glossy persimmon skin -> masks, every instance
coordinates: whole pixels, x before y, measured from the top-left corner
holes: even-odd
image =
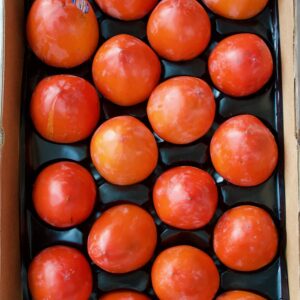
[[[204,252],[196,248],[189,246],[176,246],[163,251],[159,255],[154,262],[151,273],[152,285],[158,298],[164,300],[170,300],[179,299],[192,300],[205,299],[212,300],[219,287],[219,273],[212,259]]]
[[[91,143],[91,157],[94,164],[99,173],[108,181],[114,184],[121,185],[130,185],[141,181],[147,178],[156,167],[158,159],[158,148],[154,137],[148,128],[141,122],[135,118],[130,116],[119,116],[111,119],[105,122],[98,128],[93,137]]]
[[[263,297],[258,295],[251,292],[243,291],[235,290],[237,291],[229,291],[222,294],[215,299],[218,300],[267,300],[267,299]]]
[[[96,2],[99,6],[103,12],[115,18],[128,21],[132,20],[136,20],[142,18],[150,12],[154,7],[159,0],[133,0],[129,1],[111,0],[96,0]]]
[[[31,118],[36,129],[42,137],[50,141],[58,143],[73,143],[85,139],[92,134],[93,130],[95,129],[100,118],[100,104],[98,95],[96,90],[89,82],[82,78],[70,75],[56,75],[45,78],[38,83],[33,93],[30,105]]]
[[[54,246],[45,249],[34,258],[30,265],[28,273],[28,282],[31,295],[34,300],[43,300],[47,299],[64,300],[85,300],[89,299],[93,287],[92,273],[89,264],[83,255],[77,250],[73,248],[64,246]]]
[[[231,118],[224,122],[217,130],[213,136],[210,146],[210,154],[213,165],[219,174],[228,181],[233,184],[240,186],[255,186],[261,184],[271,176],[277,164],[278,158],[278,148],[274,137],[270,130],[257,118],[251,115],[240,115]]]
[[[35,209],[42,220],[51,225],[56,227],[63,228],[71,227],[80,224],[88,218],[94,207],[96,196],[96,185],[90,173],[83,167],[76,163],[65,161],[52,164],[41,171],[34,183],[32,196]]]
[[[231,209],[224,213],[217,223],[214,230],[213,242],[214,250],[221,262],[231,269],[239,271],[256,271],[270,263],[274,258],[277,252],[278,242],[278,235],[275,224],[269,214],[264,210],[258,207],[249,205],[243,205]]]
[[[130,106],[145,101],[149,96],[159,81],[161,72],[161,67],[159,59],[149,46],[137,38],[126,34],[121,34],[111,38],[100,47],[95,56],[92,67],[92,72],[95,85],[103,96],[114,103],[123,106]]]
[[[65,68],[69,68],[77,66],[88,60],[95,51],[98,44],[99,34],[98,23],[94,12],[90,4],[85,0],[76,0],[75,3],[71,0],[35,0],[32,5],[28,15],[26,29],[28,42],[31,48],[38,58],[50,66]],[[81,9],[78,7],[82,5]]]
[[[188,144],[198,139],[207,133],[213,122],[215,116],[216,106],[213,93],[207,83],[200,79],[194,77],[184,76],[175,77],[164,82],[155,88],[150,97],[147,107],[147,115],[153,129],[161,138],[171,143],[178,144]]]
[[[197,229],[209,223],[216,210],[218,201],[218,193],[216,185],[212,177],[206,172],[198,168],[187,166],[179,166],[171,169],[163,173],[156,181],[153,191],[153,199],[155,208],[158,215],[162,221],[174,227],[188,230]]]
[[[129,291],[123,290],[125,291],[117,291],[108,293],[100,297],[99,300],[151,300],[146,295],[136,292],[127,290]]]
[[[195,0],[162,0],[155,8],[151,14],[147,26],[147,37],[153,49],[162,57],[169,60],[174,61],[190,60],[201,54],[207,46],[211,37],[211,26],[209,17],[203,7]]]
[[[150,214],[143,209],[135,205],[127,204],[123,204],[111,208],[104,212],[94,224],[88,236],[88,251],[89,255],[96,265],[108,272],[115,273],[126,273],[138,269],[146,264],[151,258],[155,249],[157,241],[157,235],[156,226]]]
[[[215,13],[226,18],[230,19],[239,20],[243,20],[251,18],[258,14],[264,9],[268,2],[268,0],[203,0],[204,4]]]
[[[259,91],[271,78],[273,70],[273,59],[270,50],[264,41],[258,36],[254,34],[243,33],[230,36],[222,40],[214,49],[209,57],[208,66],[210,76],[215,86],[224,93],[234,97],[242,97],[251,95]]]

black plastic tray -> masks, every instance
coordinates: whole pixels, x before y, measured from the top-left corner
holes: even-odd
[[[36,84],[44,77],[55,74],[71,74],[81,76],[92,82],[91,69],[92,60],[74,69],[66,70],[53,68],[45,65],[34,56],[30,49],[26,49],[23,82],[23,97],[21,117],[20,200],[22,271],[24,300],[31,299],[27,286],[27,269],[32,258],[46,247],[57,244],[71,245],[81,250],[89,260],[86,249],[86,242],[89,231],[95,219],[107,208],[118,203],[120,199],[125,199],[129,202],[135,203],[147,209],[154,217],[158,228],[159,242],[153,258],[146,266],[137,271],[122,275],[115,275],[102,271],[91,262],[94,276],[94,291],[90,299],[96,300],[104,292],[122,288],[128,288],[143,292],[156,300],[151,285],[150,272],[153,259],[161,250],[173,245],[188,244],[201,248],[212,256],[221,274],[220,292],[231,289],[243,289],[256,292],[272,300],[289,299],[288,285],[285,255],[285,204],[283,170],[283,122],[279,39],[278,9],[277,1],[270,0],[263,12],[256,17],[246,21],[232,21],[217,16],[208,11],[212,25],[212,39],[206,52],[191,61],[176,63],[161,59],[163,70],[161,80],[180,75],[188,75],[202,78],[213,87],[207,71],[207,57],[218,41],[231,34],[243,32],[256,33],[266,41],[272,52],[275,64],[274,73],[271,80],[259,93],[245,99],[235,99],[227,96],[213,88],[217,106],[217,113],[213,127],[206,136],[191,144],[183,146],[177,146],[167,143],[156,137],[160,154],[158,166],[151,176],[142,183],[126,187],[113,186],[103,179],[92,165],[89,155],[90,138],[80,143],[68,145],[50,143],[39,136],[32,126],[28,111],[31,95]],[[236,187],[226,182],[214,171],[209,157],[208,148],[211,137],[218,125],[228,118],[243,113],[252,114],[260,118],[274,134],[279,147],[279,163],[277,169],[269,180],[257,187],[247,188]],[[242,203],[252,203],[268,210],[276,222],[280,235],[280,240],[278,254],[271,264],[257,272],[244,273],[232,271],[220,263],[213,252],[211,239],[212,231],[218,217],[226,210]],[[76,161],[91,171],[98,187],[97,204],[91,217],[81,225],[68,230],[57,230],[40,220],[33,208],[31,199],[32,185],[39,171],[49,164],[63,160]],[[192,231],[177,230],[162,223],[155,213],[151,198],[151,192],[155,179],[165,170],[176,165],[190,165],[199,167],[211,173],[218,184],[219,194],[219,204],[217,212],[210,224],[200,230]],[[126,22],[115,20],[102,13],[95,3],[91,1],[96,13],[101,31],[100,43],[116,34],[125,33],[131,34],[147,42],[146,33],[147,18],[138,21]],[[109,118],[120,115],[131,115],[140,119],[150,128],[146,114],[146,102],[129,108],[119,107],[101,98],[102,114],[100,123]],[[25,0],[27,14],[32,1]]]

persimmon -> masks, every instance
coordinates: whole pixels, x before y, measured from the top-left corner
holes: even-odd
[[[255,186],[261,184],[271,176],[277,164],[278,158],[278,148],[274,137],[270,130],[257,118],[251,115],[240,115],[231,118],[224,122],[215,132],[211,141],[210,148],[210,152],[212,163],[219,174],[231,183],[240,186]]]
[[[270,80],[273,70],[273,59],[270,50],[264,41],[258,36],[254,34],[244,33],[240,34],[236,34],[223,39],[213,50],[209,58],[208,65],[210,76],[216,87],[226,94],[236,97],[241,97],[248,96],[257,92]]]
[[[150,12],[154,7],[159,0],[132,0],[128,1],[112,0],[96,0],[96,2],[99,6],[103,12],[115,18],[128,21],[132,20],[136,20],[142,18]]]
[[[116,291],[108,293],[100,297],[99,300],[150,300],[150,298],[149,298],[145,295],[144,294],[133,291],[126,290],[122,290],[120,291]]]
[[[93,210],[96,198],[96,185],[90,173],[80,165],[76,163],[67,161],[63,161],[49,165],[39,173],[33,187],[33,204],[39,216],[47,223],[55,227],[64,228],[78,225],[87,219]]]
[[[211,35],[211,24],[208,15],[200,3],[195,0],[162,0],[155,8],[151,14],[147,26],[147,36],[150,43],[153,48],[163,58],[173,61],[191,60],[202,53],[208,45]]]
[[[64,246],[52,246],[41,251],[33,260],[30,265],[28,272],[28,282],[30,292],[34,300],[43,300],[47,299],[64,300],[85,300],[89,298],[92,291],[93,282],[91,269],[87,260],[79,251],[73,248]]]
[[[180,76],[165,81],[155,88],[150,97],[147,108],[147,114],[152,127],[157,134],[163,139],[174,144],[186,144],[194,141],[206,134],[214,121],[216,106],[213,94],[211,89],[206,82],[198,78],[186,76]]]
[[[92,7],[87,0],[35,0],[32,5],[27,18],[27,23],[26,27],[28,43],[35,54],[39,58],[45,63],[51,66],[65,68],[69,68],[77,66],[88,60],[92,55],[96,49],[99,37],[99,26],[94,12]]]
[[[183,299],[187,300],[204,299],[208,300],[213,299],[219,287],[219,273],[212,259],[204,252],[196,248],[184,245],[170,248],[161,252],[154,262],[151,273],[152,284],[155,292],[158,298],[165,300]]]
[[[215,299],[217,300],[267,300],[267,299],[263,297],[258,295],[251,292],[235,290],[236,291],[229,291],[222,294]]]
[[[153,199],[155,208],[158,215],[162,221],[172,226],[182,229],[197,229],[207,224],[212,218],[217,208],[218,194],[216,185],[212,177],[206,172],[198,168],[186,166],[179,166],[171,169],[163,173],[156,181],[153,191]]]
[[[207,6],[210,9],[215,13],[229,19],[242,20],[252,18],[258,14],[264,9],[268,2],[268,0],[202,0]]]
[[[142,41],[135,37],[125,34],[121,34],[111,38],[100,47],[95,56],[92,67],[93,78],[96,86],[103,96],[114,103],[123,106],[130,106],[145,101],[150,95],[152,91],[158,83],[160,78],[161,70],[160,62],[156,55],[150,47]]]
[[[42,137],[50,141],[58,143],[73,143],[85,139],[90,136],[96,127],[100,117],[100,101],[96,90],[89,82],[82,78],[70,75],[57,75],[44,78],[38,84],[33,93],[30,105],[30,111],[32,120],[35,127]]]
[[[148,128],[141,122],[135,118],[130,116],[121,116],[110,119],[102,124],[94,134],[91,143],[91,158],[96,168],[103,177],[110,182],[119,185],[130,185],[141,181],[147,178],[155,168],[158,160],[158,148],[154,137]]]
[[[214,231],[213,242],[214,250],[219,259],[229,268],[239,271],[255,271],[265,266],[271,262],[277,253],[278,241],[278,235],[276,227],[270,215],[264,210],[258,207],[250,205],[242,205],[231,209],[224,213],[216,224]]]
[[[105,211],[94,224],[88,236],[88,251],[89,255],[96,265],[105,270],[112,273],[126,273],[138,269],[147,263],[151,258],[155,249],[157,241],[157,235],[156,226],[150,214],[143,209],[135,205],[127,204],[123,204],[111,208]]]

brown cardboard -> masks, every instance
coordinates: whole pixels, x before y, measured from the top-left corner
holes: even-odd
[[[286,203],[286,217],[287,239],[287,251],[288,271],[290,291],[290,300],[300,300],[300,265],[299,260],[300,256],[299,247],[299,182],[298,163],[299,165],[298,147],[296,133],[296,107],[295,86],[296,58],[294,44],[296,40],[295,29],[295,11],[294,2],[290,0],[279,0],[280,22],[281,55],[282,63],[282,77],[284,120],[284,137],[285,143],[284,147],[285,155],[285,181]]]
[[[23,45],[23,1],[19,0],[15,1],[11,0],[4,3],[4,53],[3,70],[4,74],[3,88],[0,95],[3,102],[3,117],[1,121],[4,134],[3,144],[0,149],[0,300],[21,300],[20,277],[19,242],[19,232],[18,179],[19,155],[18,151],[19,133],[19,123],[22,75]]]
[[[300,93],[300,5],[299,1],[295,1],[295,21],[296,19],[295,26],[295,54],[296,80],[296,100],[297,98],[296,105],[296,115],[297,121],[296,119],[297,131],[297,136],[299,146],[300,144]]]
[[[18,300],[22,298],[20,284],[19,235],[19,203],[18,192],[19,188],[18,181],[19,153],[18,155],[20,102],[21,94],[23,47],[23,0],[7,0],[4,4],[4,29],[5,35],[4,40],[3,71],[0,64],[0,74],[4,76],[0,81],[0,103],[3,102],[3,119],[0,110],[0,128],[3,127],[4,133],[4,143],[0,147],[0,300]],[[284,110],[285,156],[286,211],[287,215],[287,254],[290,290],[290,300],[300,300],[300,274],[299,261],[300,257],[299,244],[299,195],[298,186],[299,181],[298,170],[298,150],[296,134],[297,130],[295,109],[296,105],[295,96],[295,76],[296,68],[294,48],[294,26],[295,22],[294,13],[294,0],[279,0],[281,36],[282,66],[283,82]],[[2,39],[0,35],[0,51],[2,51]],[[0,10],[2,4],[5,0],[0,0]],[[1,91],[1,80],[3,79],[3,87]]]

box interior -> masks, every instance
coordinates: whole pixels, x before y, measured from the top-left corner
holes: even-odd
[[[24,37],[23,1],[17,0],[5,1],[1,0],[0,5],[3,15],[3,34],[0,38],[0,49],[3,59],[0,63],[0,77],[3,84],[0,96],[0,128],[3,128],[3,137],[0,150],[0,299],[7,300],[16,299],[22,299],[20,284],[21,280],[19,236],[19,174],[19,148],[26,145],[19,145],[19,131],[21,88],[22,78]],[[279,0],[282,66],[282,81],[284,104],[285,166],[285,172],[287,245],[287,253],[290,293],[290,299],[295,300],[300,299],[299,250],[299,227],[298,166],[297,124],[295,110],[296,105],[295,88],[296,56],[294,52],[294,37],[295,13],[293,0],[284,1]]]

